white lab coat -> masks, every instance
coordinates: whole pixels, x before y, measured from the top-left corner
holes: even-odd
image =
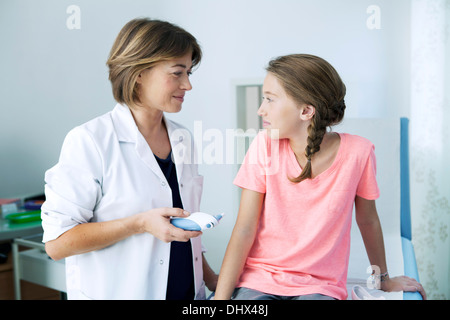
[[[149,146],[138,129],[128,107],[118,104],[112,111],[75,128],[66,136],[58,163],[45,174],[45,187],[46,201],[42,207],[43,243],[52,240],[71,228],[81,223],[107,221],[128,216],[155,208],[172,207],[171,189]],[[165,299],[167,286],[170,251],[170,244],[159,240],[150,234],[146,233],[132,236],[106,248],[66,258],[66,272],[68,299]],[[178,124],[164,118],[167,127],[178,178],[180,193],[184,209],[190,212],[199,211],[203,182],[203,177],[198,174],[197,166],[193,160],[194,155],[193,144],[190,132]],[[191,239],[192,243],[196,299],[203,299],[205,295],[202,266],[202,247],[200,237]]]

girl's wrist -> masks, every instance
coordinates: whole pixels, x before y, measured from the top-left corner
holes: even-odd
[[[388,272],[384,272],[386,273],[380,274],[380,282],[384,282],[390,279],[389,277],[389,273]]]
[[[383,283],[384,284],[390,280],[389,275],[390,274],[386,271],[385,273],[380,273],[373,270],[373,271],[370,277],[371,280],[374,285],[375,288],[379,289],[383,287]]]

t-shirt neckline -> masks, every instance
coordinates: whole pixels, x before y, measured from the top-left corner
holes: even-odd
[[[324,171],[315,177],[309,180],[314,182],[324,178],[330,175],[334,171],[341,161],[343,151],[346,142],[345,135],[340,133],[336,133],[340,136],[340,144],[335,158],[333,162],[330,167],[329,167]],[[296,178],[303,170],[297,160],[295,154],[292,149],[289,143],[289,139],[286,139],[285,146],[292,166],[296,173]]]

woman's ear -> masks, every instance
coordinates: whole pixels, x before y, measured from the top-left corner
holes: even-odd
[[[136,79],[136,83],[138,84],[142,84],[142,72],[141,72]]]
[[[143,78],[147,76],[147,74],[150,69],[149,67],[149,69],[145,69],[141,71],[140,72],[137,78],[136,79],[136,83],[141,84],[142,84]]]
[[[305,104],[301,106],[300,113],[300,118],[305,121],[310,120],[311,120],[315,113],[315,106]]]

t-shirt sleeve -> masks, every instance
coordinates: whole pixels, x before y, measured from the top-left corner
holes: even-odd
[[[253,140],[247,152],[243,162],[234,180],[234,184],[244,189],[247,189],[262,193],[266,193],[266,169],[268,164],[267,161],[268,158],[267,153],[269,140],[270,140],[264,132],[260,132]]]
[[[356,192],[357,196],[370,200],[374,200],[378,198],[380,194],[376,177],[376,164],[375,147],[371,144],[368,154],[362,173]]]

